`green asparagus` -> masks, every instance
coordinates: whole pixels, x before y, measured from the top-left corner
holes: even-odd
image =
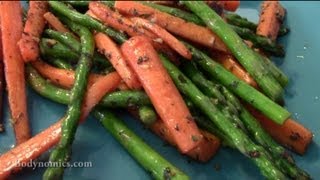
[[[59,68],[62,69],[72,70],[73,68],[72,66],[63,59],[59,59],[55,58],[53,59],[49,58],[49,62],[54,65],[54,66]]]
[[[283,90],[280,84],[276,80],[263,65],[261,62],[261,58],[255,54],[253,50],[248,47],[243,41],[229,26],[224,20],[209,7],[204,2],[196,1],[180,1],[184,4],[199,17],[203,20],[210,29],[218,35],[232,53],[248,72],[256,81],[259,85],[259,86],[267,96],[274,100],[280,100],[283,94]]]
[[[72,144],[77,128],[81,113],[81,107],[84,94],[86,89],[88,76],[90,71],[91,66],[91,62],[94,50],[94,41],[91,32],[86,28],[70,21],[68,24],[70,28],[80,36],[81,42],[81,53],[78,65],[76,69],[74,86],[72,87],[70,97],[70,103],[63,122],[61,127],[62,135],[60,140],[57,146],[51,153],[49,161],[53,162],[64,162],[69,160],[71,154]],[[55,179],[62,179],[64,170],[64,167],[50,167],[44,172],[43,178],[48,180]]]
[[[270,179],[284,179],[285,177],[281,171],[280,172],[271,160],[270,156],[266,150],[261,146],[257,145],[240,129],[235,127],[212,103],[209,98],[202,94],[198,89],[185,75],[180,72],[178,68],[173,65],[170,61],[163,56],[160,56],[163,64],[179,90],[194,103],[197,108],[211,121],[216,125],[219,130],[229,137],[232,142],[239,151],[251,159],[259,168],[262,174],[266,177]],[[183,79],[183,81],[180,80]]]
[[[72,51],[68,47],[57,41],[52,39],[42,38],[39,43],[41,55],[45,58],[46,58],[65,59],[72,63],[76,63],[76,60],[77,62],[79,55]]]
[[[143,122],[144,125],[148,126],[154,123],[157,119],[157,115],[154,109],[152,108],[154,107],[148,106],[142,106],[138,108],[139,119]]]
[[[226,87],[230,89],[234,93],[250,104],[278,124],[282,124],[291,114],[285,109],[277,104],[249,85],[235,77],[232,73],[227,70],[213,60],[204,53],[189,44],[185,43],[191,52],[193,56],[193,60],[203,69],[207,72],[210,77],[217,80]]]

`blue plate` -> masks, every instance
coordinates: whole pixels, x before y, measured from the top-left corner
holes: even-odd
[[[285,101],[286,99],[286,107],[293,113],[293,118],[300,122],[313,131],[315,136],[313,142],[310,146],[307,152],[303,157],[295,156],[296,162],[299,166],[309,172],[315,179],[320,176],[320,125],[319,121],[320,113],[320,84],[318,79],[320,76],[320,62],[318,59],[320,56],[320,25],[316,22],[320,16],[320,4],[317,2],[281,2],[288,11],[286,23],[291,29],[290,34],[280,40],[285,46],[287,54],[284,59],[273,59],[288,75],[291,79],[290,83],[286,90]],[[112,137],[109,133],[104,130],[97,120],[91,117],[78,130],[73,148],[72,162],[91,162],[93,167],[85,168],[69,168],[65,170],[65,179],[110,179],[114,180],[127,179],[137,180],[144,179],[150,179],[149,174],[144,171],[126,152]],[[135,120],[125,114],[118,113],[132,129],[157,151],[167,159],[185,172],[193,179],[197,179],[201,180],[208,179],[261,179],[262,177],[256,167],[246,158],[237,151],[229,149],[221,149],[217,155],[209,162],[205,164],[200,164],[189,159],[179,154],[175,149],[168,146],[157,137],[144,128]],[[58,120],[64,114],[66,107],[52,102],[38,95],[30,89],[28,89],[28,108],[33,134],[37,134]],[[0,135],[0,153],[3,153],[13,147],[14,138],[12,129],[9,120],[8,106],[6,104],[4,118],[6,126],[6,132]],[[259,2],[241,2],[241,7],[237,12],[257,22],[258,18]],[[34,170],[29,169],[16,176],[15,179],[28,179],[32,180],[41,178],[45,168],[38,168]]]

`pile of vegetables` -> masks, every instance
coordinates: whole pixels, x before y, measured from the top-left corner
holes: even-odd
[[[141,120],[142,124],[173,146],[181,153],[201,162],[206,162],[214,156],[222,144],[230,148],[236,149],[253,162],[267,179],[311,179],[309,175],[295,163],[290,153],[285,147],[300,154],[304,153],[312,139],[312,133],[302,125],[290,118],[290,113],[282,106],[284,89],[288,83],[288,78],[268,57],[273,56],[285,56],[284,47],[276,43],[277,38],[288,33],[289,29],[282,25],[286,11],[278,1],[263,1],[259,23],[256,24],[234,13],[224,11],[235,11],[239,5],[240,1],[182,1],[178,3],[170,1],[141,2],[135,1],[30,1],[25,23],[23,20],[23,10],[19,1],[6,1],[0,3],[1,40],[0,53],[4,66],[0,62],[0,99],[2,101],[4,74],[17,146],[0,156],[0,179],[8,178],[14,172],[20,170],[18,164],[36,159],[42,154],[52,148],[49,161],[62,163],[67,162],[72,158],[72,147],[78,124],[84,122],[91,111],[103,126],[132,156],[154,179],[188,179],[187,175],[162,157],[129,129],[112,111],[117,108],[127,109],[131,114]],[[40,133],[31,137],[27,109],[26,82],[37,93],[55,102],[68,105],[65,115],[58,121]],[[43,175],[43,179],[62,179],[64,171],[62,167],[49,167]],[[0,123],[0,132],[4,129]]]

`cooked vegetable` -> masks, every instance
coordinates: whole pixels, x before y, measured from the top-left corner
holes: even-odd
[[[260,17],[257,29],[256,30],[257,34],[263,36],[270,38],[272,40],[276,40],[279,30],[284,19],[285,13],[286,15],[286,11],[281,5],[278,1],[264,1],[261,6],[261,10]]]
[[[267,96],[274,100],[279,100],[282,98],[283,90],[279,83],[276,80],[263,65],[261,62],[261,58],[255,55],[254,51],[247,46],[242,40],[223,20],[223,19],[212,10],[206,4],[202,2],[197,2],[183,1],[184,4],[204,21],[210,29],[218,35],[237,59],[239,61],[252,77],[254,77],[259,86]]]
[[[17,44],[21,37],[23,32],[22,13],[22,8],[19,1],[12,2],[6,1],[0,3],[0,8],[2,41],[3,53],[3,59],[5,70],[6,85],[8,94],[8,98],[12,125],[15,134],[16,144],[20,144],[29,139],[30,137],[30,132],[27,109],[27,101],[25,84],[24,69],[24,62],[19,52],[19,48]]]
[[[250,21],[246,18],[240,16],[240,15],[233,13],[226,13],[224,16],[229,24],[235,25],[241,27],[247,28],[254,32],[256,32],[257,27],[258,25]],[[279,30],[278,35],[279,36],[283,36],[287,34],[290,30],[290,29],[282,25]]]
[[[211,31],[204,27],[199,26],[195,24],[186,22],[184,20],[166,13],[157,10],[137,2],[129,1],[116,1],[115,5],[114,7],[121,13],[133,16],[144,17],[148,19],[153,21],[157,24],[163,28],[167,29],[169,32],[205,46],[219,50],[225,52],[227,51],[227,49],[223,42],[219,38],[219,37],[211,32]],[[147,18],[146,14],[149,15]]]
[[[71,90],[71,100],[67,111],[61,127],[62,127],[62,135],[58,145],[51,153],[50,158],[50,162],[65,162],[69,160],[71,152],[72,145],[77,128],[78,122],[80,118],[81,112],[81,108],[83,97],[86,91],[88,77],[91,66],[91,62],[94,50],[94,43],[92,35],[90,31],[86,28],[82,26],[76,24],[70,21],[69,25],[72,30],[80,36],[81,40],[81,53],[78,65],[76,69],[75,75],[75,79],[74,84]],[[44,179],[62,179],[64,170],[64,167],[49,167],[45,172],[43,176]]]
[[[28,13],[26,22],[25,23],[24,30],[21,38],[18,43],[22,57],[25,62],[28,62],[38,60],[40,54],[39,51],[39,45],[38,45],[40,37],[45,26],[45,20],[43,16],[48,10],[48,3],[45,1],[31,1],[29,5]]]
[[[157,119],[157,115],[152,107],[148,106],[142,106],[138,108],[139,118],[143,123],[144,124],[148,126],[154,123]]]
[[[137,75],[144,89],[150,98],[153,105],[159,115],[165,124],[172,136],[179,149],[182,153],[186,153],[197,146],[202,137],[196,125],[192,120],[191,115],[182,98],[162,64],[156,52],[147,38],[143,36],[137,36],[132,38],[131,38],[121,46],[122,52],[131,67]],[[179,130],[176,129],[178,125]]]
[[[187,59],[191,59],[191,55],[189,51],[184,45],[183,43],[182,43],[177,39],[169,33],[164,29],[163,29],[157,25],[150,22],[141,18],[131,18],[131,19],[134,23],[144,27],[144,28],[149,30],[155,34],[162,40],[166,43],[173,49],[177,52],[183,57]]]
[[[76,63],[77,59],[78,61],[79,56],[80,55],[75,52],[74,52],[69,48],[63,44],[53,39],[42,38],[40,42],[40,47],[41,55],[45,58],[50,58],[48,57],[55,58],[59,58],[68,60],[71,63]]]
[[[5,79],[4,78],[4,72],[3,57],[2,40],[1,27],[0,29],[0,133],[3,132],[4,132],[5,128],[4,130],[3,119],[3,98],[5,89],[4,86],[5,86],[4,83]],[[0,28],[1,26],[1,17],[0,19]]]
[[[240,0],[231,1],[227,0],[229,1],[222,1],[223,7],[225,10],[232,11],[236,11],[240,5]]]
[[[73,69],[72,65],[71,65],[63,59],[49,59],[49,62],[54,65],[54,66],[59,68],[62,69],[71,70]]]
[[[209,74],[212,79],[215,79],[228,88],[235,94],[242,98],[245,101],[253,106],[275,122],[281,125],[290,116],[289,112],[277,104],[249,85],[235,77],[232,73],[223,68],[222,66],[211,59],[205,54],[199,50],[195,48],[189,44],[185,43],[190,50],[193,56],[194,61],[203,69]]]
[[[150,147],[146,144],[137,136],[132,132],[119,120],[109,111],[104,111],[100,112],[95,110],[95,115],[100,121],[105,128],[118,140],[120,144],[126,148],[126,149],[139,163],[142,166],[156,179],[173,179],[182,180],[189,179],[187,175],[186,175],[163,158]]]
[[[245,81],[248,84],[255,88],[258,88],[258,86],[254,79],[247,73],[244,69],[236,60],[233,56],[227,54],[215,53],[213,54],[212,55],[213,59],[217,60],[219,63],[223,65],[223,67],[230,71],[233,74],[241,80]]]
[[[52,28],[60,32],[69,32],[70,34],[70,30],[64,26],[60,20],[53,14],[50,12],[48,12],[43,15],[45,19]]]
[[[230,25],[231,28],[243,39],[251,41],[253,43],[253,47],[259,48],[269,53],[274,56],[280,57],[284,57],[285,56],[285,52],[283,48],[283,46],[277,44],[272,40],[266,37],[259,35],[257,35],[249,29],[245,28],[237,27],[239,26]]]
[[[232,122],[223,115],[210,100],[208,97],[201,93],[198,89],[184,74],[180,72],[178,68],[168,61],[165,57],[161,56],[162,63],[165,67],[179,90],[192,101],[197,108],[218,127],[218,129],[228,137],[240,152],[251,159],[259,168],[261,172],[266,178],[273,179],[281,179],[285,177],[281,171],[276,167],[269,154],[263,147],[255,144],[241,129],[234,126]],[[180,80],[183,79],[183,81]]]
[[[94,29],[100,32],[101,32],[105,33],[111,37],[116,41],[119,43],[123,43],[126,39],[125,35],[116,31],[111,28],[104,25],[98,21],[89,16],[85,15],[82,14],[76,11],[69,8],[68,7],[68,6],[61,2],[55,1],[49,1],[49,5],[57,12],[73,21],[73,22],[78,23],[91,29]]]
[[[110,61],[113,66],[121,77],[122,79],[130,89],[140,89],[141,85],[138,78],[134,72],[129,66],[123,56],[121,52],[119,47],[106,35],[102,33],[96,33],[94,36],[95,43],[99,51],[107,57]]]

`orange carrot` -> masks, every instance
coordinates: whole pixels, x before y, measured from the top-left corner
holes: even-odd
[[[203,162],[205,162],[211,159],[216,153],[220,146],[220,141],[218,138],[211,134],[205,131],[201,130],[201,135],[202,133],[203,137],[198,145],[198,146],[186,153],[188,156],[196,160]],[[170,144],[174,146],[176,146],[175,141],[168,129],[165,125],[162,120],[158,120],[150,126],[150,129],[157,135],[166,141]]]
[[[128,87],[132,89],[140,89],[141,85],[136,75],[128,65],[123,56],[120,50],[116,44],[106,35],[102,33],[97,33],[94,37],[96,45],[99,51],[107,57],[113,66],[119,74]]]
[[[61,135],[61,122],[64,120],[62,119],[56,123],[27,141],[17,146],[4,154],[0,155],[0,179],[6,179],[14,172],[20,169],[19,165],[29,162],[37,158],[45,152],[51,148],[59,142]],[[83,104],[81,117],[80,122],[83,122],[91,110],[100,100],[106,93],[112,91],[117,87],[120,82],[120,78],[117,73],[111,73],[99,79],[96,83],[89,87]]]
[[[229,51],[219,37],[208,29],[204,27],[197,25],[193,23],[187,22],[182,19],[163,12],[157,10],[137,2],[129,1],[115,1],[115,8],[120,12],[127,15],[144,17],[154,22],[163,28],[164,28],[170,32],[194,42],[201,44],[201,45],[225,52]]]
[[[194,121],[191,120],[191,115],[179,92],[170,77],[166,70],[163,66],[156,52],[147,38],[143,36],[136,36],[125,42],[121,47],[122,53],[129,64],[137,75],[141,83],[152,102],[159,115],[172,135],[175,142],[182,153],[186,153],[197,146],[201,140],[202,136],[197,127]]]
[[[286,11],[281,5],[278,1],[264,1],[262,4],[259,22],[256,33],[259,35],[265,36],[271,39],[272,40],[276,40],[281,25],[286,12]]]
[[[302,125],[292,119],[289,119],[285,121],[283,125],[278,125],[256,110],[250,107],[249,106],[249,111],[257,118],[263,127],[276,141],[294,151],[300,154],[304,154],[313,137],[313,135],[311,131],[307,129]]]
[[[181,55],[187,59],[191,59],[192,57],[191,53],[190,52],[185,46],[185,45],[164,29],[155,24],[153,24],[150,22],[144,19],[140,18],[131,18],[132,21],[137,24],[149,30],[155,34],[171,47],[173,49]]]
[[[60,32],[70,32],[70,30],[66,28],[56,16],[50,12],[48,12],[43,15],[43,16],[50,26],[54,29]]]
[[[5,75],[8,93],[9,105],[11,112],[12,126],[13,126],[16,138],[16,144],[19,144],[29,139],[30,137],[30,131],[28,119],[27,107],[27,103],[25,82],[24,71],[25,73],[24,64],[21,55],[19,52],[19,48],[17,44],[21,37],[23,31],[22,14],[22,9],[21,5],[19,1],[3,1],[0,5],[1,26],[2,36],[2,45],[5,50],[3,53],[5,69]]]
[[[4,73],[3,56],[2,48],[1,27],[1,17],[0,19],[0,133],[4,131],[3,120],[3,98],[5,89],[4,86]]]
[[[48,9],[48,2],[44,1],[30,1],[30,3],[28,11],[27,20],[25,24],[24,31],[21,39],[18,44],[20,49],[23,60],[26,62],[34,61],[38,59],[40,54],[39,51],[39,40],[43,30],[45,26],[45,20],[43,17],[44,13],[46,13]]]
[[[240,79],[244,81],[248,84],[256,88],[258,88],[258,86],[254,79],[249,75],[241,65],[237,62],[233,56],[227,54],[217,53],[212,53],[212,55],[216,61],[217,60],[220,63],[227,69]]]
[[[36,62],[32,62],[33,67],[43,76],[48,79],[53,83],[67,89],[73,88],[72,87],[74,83],[74,75],[75,75],[74,71],[70,70],[60,69],[52,66],[42,61],[34,61]],[[95,82],[103,76],[95,74],[90,74],[88,84],[89,86]]]
[[[221,1],[222,4],[224,9],[228,11],[235,11],[239,8],[240,4],[240,1],[238,0],[234,1]]]

